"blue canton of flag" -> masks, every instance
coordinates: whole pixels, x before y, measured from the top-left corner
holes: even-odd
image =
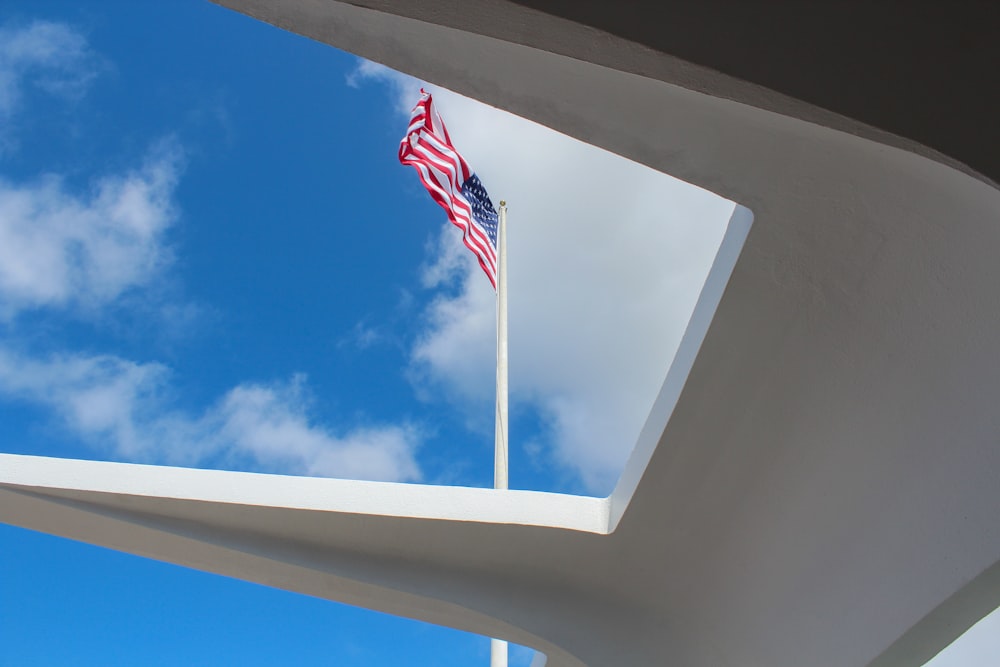
[[[473,174],[462,184],[461,193],[470,204],[473,217],[487,234],[493,249],[497,246],[498,215],[485,189],[477,175]]]

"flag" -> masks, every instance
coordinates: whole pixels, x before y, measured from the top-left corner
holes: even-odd
[[[464,243],[476,256],[480,264],[495,290],[497,283],[497,241],[498,215],[482,183],[453,146],[443,121],[432,105],[432,96],[421,88],[421,98],[413,109],[407,132],[400,144],[399,159],[402,164],[414,166],[421,181],[433,199],[446,210],[450,221],[462,230]]]

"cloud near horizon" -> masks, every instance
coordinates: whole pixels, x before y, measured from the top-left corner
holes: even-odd
[[[551,462],[576,474],[590,493],[605,494],[613,488],[667,372],[735,205],[711,193],[539,125],[362,59],[348,80],[355,87],[369,80],[388,86],[394,108],[400,112],[400,137],[421,85],[431,91],[457,148],[479,175],[495,201],[508,201],[510,397],[513,410],[535,410],[546,426],[541,443]],[[421,277],[426,288],[439,289],[426,310],[424,324],[412,351],[411,372],[420,385],[435,384],[470,414],[491,415],[495,353],[494,292],[442,211],[442,226]]]
[[[160,363],[138,363],[113,355],[56,354],[37,359],[0,346],[0,397],[49,408],[61,427],[99,453],[120,460],[188,466],[224,467],[316,476],[326,476],[387,481],[420,481],[421,473],[414,457],[421,437],[418,429],[409,425],[361,425],[339,432],[316,421],[309,409],[310,399],[304,375],[296,375],[286,381],[267,383],[245,383],[232,388],[201,414],[191,414],[172,406],[171,370]]]

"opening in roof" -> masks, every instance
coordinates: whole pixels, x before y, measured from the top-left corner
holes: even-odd
[[[453,143],[495,201],[506,200],[508,208],[511,483],[517,487],[608,495],[617,481],[667,375],[706,283],[711,287],[700,305],[698,332],[690,330],[687,344],[692,360],[753,218],[747,210],[707,191],[525,119],[363,60],[352,77],[353,85],[382,87],[402,126],[425,88]],[[463,414],[488,444],[492,433],[495,355],[495,297],[492,285],[454,227],[412,174],[406,202],[434,237],[420,280],[429,293],[412,357],[418,377],[441,401],[438,409]],[[460,456],[478,455],[489,464],[492,453],[488,447],[472,446]],[[680,387],[687,373],[680,365],[672,371],[671,382]]]

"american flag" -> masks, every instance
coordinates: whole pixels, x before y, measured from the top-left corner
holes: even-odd
[[[497,256],[496,252],[498,215],[483,185],[464,159],[454,148],[442,119],[433,107],[431,94],[421,89],[421,98],[413,109],[409,126],[399,148],[399,159],[402,164],[413,166],[417,171],[421,181],[434,200],[446,210],[450,221],[462,230],[464,243],[475,255],[494,288],[497,283]]]

